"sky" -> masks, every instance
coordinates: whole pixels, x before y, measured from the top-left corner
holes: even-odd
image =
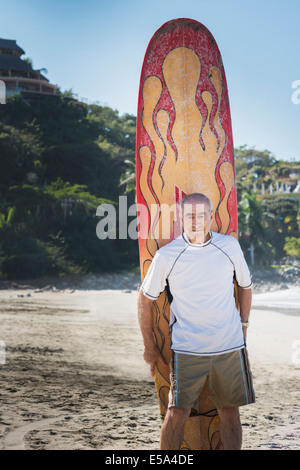
[[[121,0],[12,0],[6,1],[0,0],[0,37],[17,40],[18,45],[26,51],[24,57],[32,58],[34,69],[46,68],[48,81],[59,86],[62,91],[69,90],[91,103],[110,106],[121,114],[127,113],[136,115],[139,84],[142,63],[149,41],[157,29],[168,20],[185,17],[197,20],[208,28],[216,40],[222,55],[228,86],[231,111],[234,143],[235,147],[244,145],[260,150],[268,150],[278,159],[300,161],[300,0]],[[292,88],[293,82],[298,88]]]

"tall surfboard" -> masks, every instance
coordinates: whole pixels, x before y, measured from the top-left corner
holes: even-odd
[[[238,225],[233,142],[230,110],[227,86],[223,63],[216,41],[206,27],[197,21],[183,18],[169,21],[156,31],[148,46],[142,67],[138,100],[136,151],[136,192],[137,202],[144,210],[139,211],[139,249],[142,282],[157,250],[181,234],[182,230],[179,217],[179,203],[186,194],[201,192],[210,197],[215,213],[212,230],[237,237]],[[189,418],[185,430],[182,449],[222,449],[219,430],[219,418],[207,384],[199,397],[200,411]],[[165,290],[153,304],[153,334],[157,345],[165,359],[171,361],[169,325],[169,301]],[[168,407],[169,381],[169,368],[158,365],[155,370],[155,383],[160,412],[163,420]]]

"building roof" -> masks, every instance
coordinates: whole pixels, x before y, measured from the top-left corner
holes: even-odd
[[[23,72],[33,72],[32,66],[18,57],[14,55],[12,55],[0,54],[0,70],[13,70]]]
[[[11,49],[16,50],[22,53],[21,54],[25,54],[25,51],[16,44],[16,40],[11,40],[0,38],[0,48]]]
[[[0,54],[0,71],[6,70],[10,70],[18,72],[29,73],[37,73],[38,71],[33,70],[30,64],[29,64],[20,58],[14,55],[12,55]],[[40,75],[40,79],[48,81],[48,79],[42,75]]]

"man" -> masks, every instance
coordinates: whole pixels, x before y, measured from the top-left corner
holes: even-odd
[[[239,414],[239,406],[255,402],[255,398],[245,342],[251,305],[251,276],[239,244],[235,238],[210,231],[214,215],[210,201],[204,194],[194,193],[184,197],[181,206],[183,234],[157,251],[141,287],[138,298],[138,317],[144,343],[144,359],[150,366],[151,375],[154,376],[155,363],[167,364],[156,346],[152,332],[152,304],[167,287],[172,299],[170,305],[170,325],[172,357],[171,364],[169,406],[162,428],[160,446],[162,450],[180,449],[183,437],[184,427],[192,409],[197,409],[198,399],[207,377],[220,419],[220,431],[223,448],[227,450],[240,450],[242,443],[242,431]],[[236,308],[234,293],[234,277],[237,281],[240,312]]]

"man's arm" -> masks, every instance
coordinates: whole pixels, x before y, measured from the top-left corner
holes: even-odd
[[[144,345],[144,355],[143,355],[145,362],[150,365],[150,372],[152,377],[154,377],[154,370],[156,362],[160,361],[162,365],[166,366],[167,364],[165,360],[162,356],[154,341],[152,330],[152,307],[153,301],[146,297],[143,293],[141,288],[138,295],[138,318],[139,324],[143,339]]]
[[[239,286],[238,287],[238,295],[240,310],[241,321],[244,322],[250,321],[249,320],[252,301],[252,289],[244,289]],[[243,327],[244,335],[246,340],[247,332],[247,328]]]

